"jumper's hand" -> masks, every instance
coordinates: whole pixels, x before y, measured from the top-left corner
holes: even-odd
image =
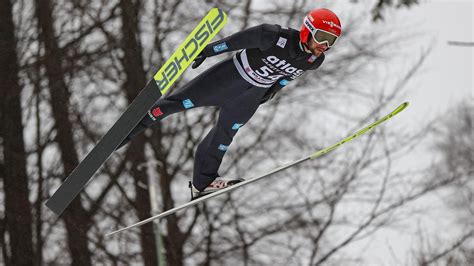
[[[262,104],[274,98],[287,83],[277,82],[271,86],[266,92],[264,96],[262,98],[260,104]]]
[[[201,54],[199,54],[195,59],[193,63],[192,68],[194,69],[200,66],[206,58],[207,57]]]
[[[265,95],[264,96],[261,100],[260,104],[266,103],[268,101],[274,98],[277,93],[278,92],[271,92],[269,93],[268,93]]]

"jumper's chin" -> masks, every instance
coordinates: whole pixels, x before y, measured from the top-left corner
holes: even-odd
[[[324,52],[317,50],[313,50],[312,53],[314,56],[318,57]]]

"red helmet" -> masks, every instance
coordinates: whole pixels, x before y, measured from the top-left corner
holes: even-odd
[[[301,27],[300,32],[300,42],[307,45],[309,39],[310,34],[316,42],[321,44],[326,43],[328,47],[333,46],[335,42],[342,32],[342,29],[340,21],[336,14],[329,10],[324,8],[319,9],[315,9],[309,12],[305,18]]]

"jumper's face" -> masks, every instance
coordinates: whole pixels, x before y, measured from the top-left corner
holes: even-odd
[[[311,52],[314,55],[319,57],[322,53],[328,49],[328,47],[326,43],[320,44],[316,43],[313,38],[310,38],[310,40],[308,43],[308,48]]]

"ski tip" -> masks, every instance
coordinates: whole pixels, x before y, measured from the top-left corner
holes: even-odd
[[[222,14],[223,13],[225,15],[227,15],[226,12],[219,8],[215,7],[213,8],[208,12],[217,12]]]
[[[394,110],[391,115],[395,115],[404,110],[409,104],[409,102],[405,102],[403,103]]]
[[[223,10],[219,8],[215,7],[210,10],[208,14],[213,14],[215,16],[223,16],[224,22],[228,21],[227,20],[227,13]]]

